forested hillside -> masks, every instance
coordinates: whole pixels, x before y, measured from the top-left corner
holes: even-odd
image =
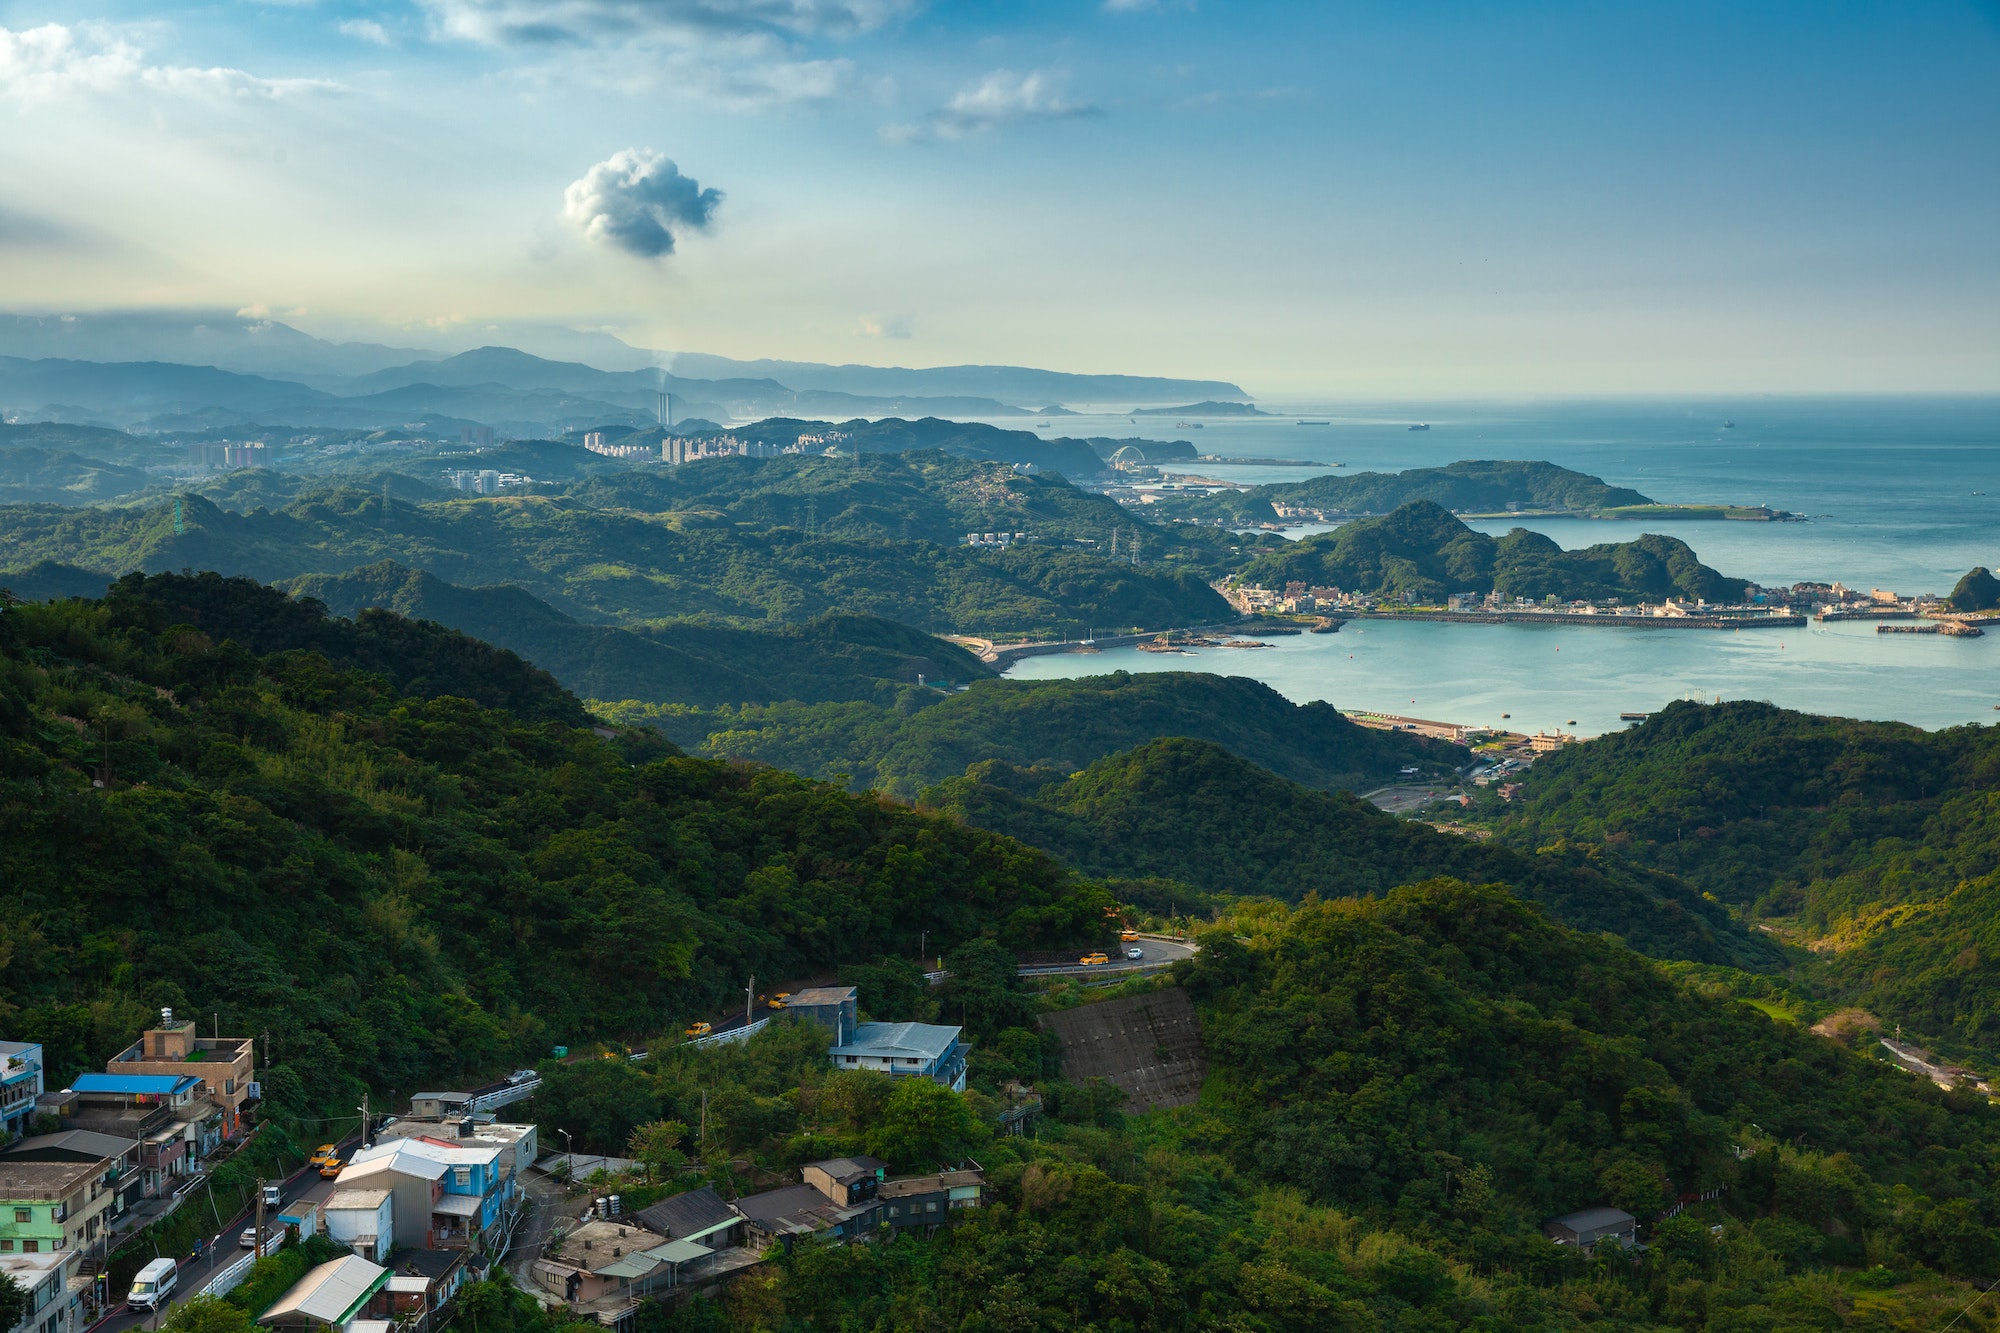
[[[375,606],[407,617],[435,621],[518,653],[544,667],[577,694],[592,698],[700,705],[893,698],[897,687],[922,681],[942,685],[992,678],[997,673],[958,645],[876,616],[828,613],[796,625],[762,631],[681,620],[635,630],[583,624],[514,586],[462,588],[388,561],[339,575],[310,575],[291,582],[291,589],[347,616]]]
[[[1830,999],[1859,1004],[1958,1050],[2000,1058],[2000,873],[2000,729],[1974,726],[1926,732],[1916,727],[1810,716],[1747,701],[1710,706],[1679,701],[1636,728],[1546,757],[1529,772],[1524,799],[1500,824],[1501,835],[1525,847],[1562,839],[1596,844],[1620,860],[1669,872],[1814,947],[1817,959],[1809,974]]]
[[[1737,1003],[1692,989],[1615,943],[1562,929],[1503,892],[1435,880],[1377,898],[1239,913],[1177,972],[1200,1012],[1211,1072],[1200,1106],[1126,1119],[1111,1100],[1042,1069],[1028,1032],[981,1027],[982,1059],[1043,1084],[1049,1112],[1032,1137],[995,1137],[989,1100],[916,1112],[861,1075],[821,1068],[775,1033],[739,1053],[565,1080],[616,1084],[629,1113],[684,1116],[699,1088],[720,1086],[731,1110],[710,1160],[788,1164],[801,1152],[968,1153],[984,1164],[994,1197],[926,1242],[797,1247],[711,1304],[641,1324],[652,1333],[786,1329],[1297,1331],[1419,1329],[1815,1330],[1943,1328],[1996,1273],[1994,1185],[1984,1165],[2000,1145],[2000,1121],[1981,1099],[1955,1096]],[[1607,1202],[1645,1218],[1648,1249],[1586,1256],[1542,1237],[1544,1218]],[[1683,1194],[1715,1195],[1671,1220],[1654,1220]]]
[[[513,496],[414,505],[376,492],[337,489],[314,491],[275,511],[229,512],[198,496],[136,509],[19,507],[0,509],[0,520],[16,537],[10,558],[18,566],[45,559],[111,571],[201,568],[272,581],[348,571],[388,559],[458,584],[512,583],[570,613],[626,624],[708,614],[749,624],[797,622],[832,610],[874,614],[933,631],[997,632],[1086,625],[1166,625],[1205,623],[1228,617],[1227,606],[1196,570],[1110,560],[1088,549],[1050,540],[990,551],[925,539],[895,540],[858,530],[851,536],[817,526],[742,527],[712,511],[648,512],[557,497]]]
[[[653,721],[681,743],[715,755],[748,758],[822,778],[842,774],[857,787],[871,787],[908,798],[989,759],[1060,775],[1161,737],[1184,736],[1215,742],[1304,784],[1328,789],[1376,787],[1407,764],[1442,773],[1464,762],[1460,748],[1410,734],[1362,728],[1322,701],[1298,706],[1259,681],[1191,672],[1117,673],[1064,680],[988,680],[949,697],[909,690],[890,708],[862,703],[796,704],[705,711],[599,707],[619,721]]]
[[[1008,946],[1059,946],[1101,929],[1106,896],[1041,853],[954,821],[776,773],[681,757],[648,732],[607,740],[575,724],[577,703],[510,655],[379,611],[349,625],[244,582],[171,576],[126,580],[107,601],[8,605],[0,614],[0,837],[0,1029],[48,1045],[53,1085],[115,1052],[159,1005],[218,1013],[225,1029],[273,1033],[265,1095],[282,1115],[350,1104],[361,1080],[403,1089],[498,1073],[554,1044],[654,1036],[736,997],[748,972],[775,979],[893,956],[989,934]],[[540,720],[473,701],[482,696],[540,714]],[[382,672],[421,675],[399,691]]]
[[[1544,462],[1463,460],[1442,467],[1332,475],[1201,497],[1169,497],[1160,502],[1163,517],[1265,523],[1278,521],[1275,505],[1319,510],[1330,514],[1385,515],[1406,504],[1424,500],[1457,513],[1505,513],[1509,508],[1584,512],[1653,502],[1635,490],[1610,485],[1599,478]]]
[[[1746,585],[1701,564],[1692,549],[1679,539],[1651,534],[1623,543],[1606,543],[1568,552],[1544,535],[1518,527],[1498,539],[1472,529],[1434,502],[1417,500],[1381,518],[1361,519],[1248,562],[1239,575],[1248,584],[1280,587],[1292,581],[1370,595],[1412,595],[1429,604],[1441,604],[1451,592],[1498,593],[1505,598],[1611,600],[1657,603],[1672,598],[1737,601]]]
[[[1175,737],[1107,757],[1068,777],[989,760],[925,793],[925,803],[1049,851],[1088,873],[1142,884],[1113,884],[1119,896],[1169,911],[1179,885],[1184,905],[1264,895],[1295,903],[1306,897],[1378,896],[1396,886],[1444,875],[1476,883],[1504,883],[1574,929],[1615,933],[1635,949],[1655,956],[1765,969],[1780,963],[1780,951],[1734,922],[1726,911],[1670,877],[1624,867],[1568,849],[1526,855],[1387,814],[1347,793],[1330,793],[1291,782],[1212,743]]]

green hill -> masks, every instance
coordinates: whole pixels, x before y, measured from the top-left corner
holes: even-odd
[[[1161,626],[1228,619],[1227,606],[1196,569],[1110,560],[1082,547],[1052,540],[992,551],[930,540],[890,538],[866,530],[816,535],[799,528],[737,523],[711,511],[662,512],[638,507],[634,496],[617,505],[564,496],[512,496],[414,504],[372,491],[333,488],[306,493],[281,509],[231,513],[196,495],[181,500],[184,532],[176,532],[173,502],[130,509],[0,508],[0,519],[15,536],[14,559],[25,565],[40,559],[119,570],[202,568],[272,581],[346,572],[388,559],[459,585],[513,584],[579,618],[625,624],[707,616],[749,624],[793,624],[831,611],[875,615],[934,632],[1018,632],[1083,624]]]
[[[915,954],[922,930],[937,948],[990,933],[1007,947],[1053,947],[1101,929],[1105,897],[1043,855],[960,823],[776,773],[680,757],[650,734],[605,740],[554,715],[577,705],[505,654],[382,611],[332,622],[311,605],[236,580],[168,576],[125,580],[106,602],[15,603],[0,611],[0,937],[0,1019],[9,1035],[47,1043],[52,1084],[108,1058],[162,1005],[217,1015],[225,1031],[271,1032],[265,1101],[279,1115],[345,1113],[363,1083],[403,1090],[502,1072],[554,1045],[655,1036],[740,997],[745,976],[806,977],[852,961]],[[539,722],[462,697],[536,688],[545,701]],[[381,669],[399,663],[444,688],[432,699],[397,691]]]
[[[1161,517],[1265,524],[1281,521],[1274,505],[1346,516],[1385,515],[1407,504],[1423,500],[1458,513],[1503,513],[1511,509],[1584,512],[1655,503],[1634,489],[1612,486],[1600,478],[1541,461],[1462,460],[1442,467],[1332,475],[1197,498],[1162,499]]]
[[[1964,612],[1986,611],[2000,608],[2000,583],[1986,567],[1976,566],[1960,579],[1953,589],[1949,599],[1953,609]]]
[[[153,479],[140,469],[93,459],[62,450],[20,445],[0,447],[0,504],[88,504],[111,499],[145,488]]]
[[[1576,853],[1525,855],[1386,814],[1346,793],[1329,793],[1290,781],[1208,742],[1173,737],[1104,758],[1065,779],[987,761],[925,793],[925,803],[1045,849],[1088,873],[1115,878],[1178,881],[1208,895],[1265,895],[1295,903],[1310,894],[1325,898],[1379,895],[1398,885],[1444,875],[1477,883],[1504,882],[1575,929],[1614,932],[1640,951],[1659,956],[1770,969],[1781,957],[1769,943],[1748,934],[1721,908],[1667,876],[1617,872]]]
[[[1928,733],[1911,726],[1810,716],[1747,701],[1706,707],[1681,701],[1639,726],[1545,758],[1524,779],[1524,801],[1499,826],[1503,837],[1526,847],[1561,839],[1598,845],[1618,860],[1671,873],[1816,948],[1800,980],[1830,1002],[1856,1004],[1950,1049],[2000,1060],[2000,874],[2000,729],[1973,726]]]
[[[1409,594],[1428,604],[1440,604],[1452,592],[1496,593],[1510,597],[1658,602],[1674,597],[1726,602],[1740,600],[1746,584],[1702,565],[1688,546],[1676,538],[1647,534],[1633,541],[1565,551],[1547,537],[1519,527],[1498,539],[1472,529],[1434,502],[1416,500],[1381,518],[1358,520],[1250,561],[1239,573],[1245,584],[1276,587],[1294,581],[1369,595],[1396,596]]]
[[[1164,737],[1185,736],[1215,742],[1302,783],[1323,788],[1373,788],[1408,764],[1443,773],[1465,761],[1465,751],[1442,742],[1358,726],[1323,701],[1297,706],[1260,681],[1190,672],[1116,673],[1107,676],[1043,681],[991,679],[944,698],[911,691],[894,707],[853,704],[781,704],[666,719],[674,738],[708,753],[753,759],[814,776],[848,775],[853,784],[910,797],[985,760],[1067,774],[1115,753]]]
[[[955,644],[873,616],[830,614],[770,632],[680,621],[641,631],[583,624],[516,587],[462,588],[388,561],[338,575],[309,575],[292,582],[292,591],[318,599],[340,615],[378,606],[411,618],[438,622],[516,653],[548,671],[577,695],[594,699],[702,705],[874,698],[898,684],[957,683],[993,677],[993,670]]]

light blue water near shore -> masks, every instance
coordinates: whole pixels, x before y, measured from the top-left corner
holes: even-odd
[[[1280,416],[1237,421],[1207,419],[1201,432],[1173,430],[1173,418],[1053,418],[1049,434],[1187,438],[1205,453],[1342,462],[1341,472],[1391,471],[1476,458],[1547,459],[1670,503],[1757,502],[1814,516],[1810,523],[1521,521],[1570,548],[1661,531],[1682,538],[1712,567],[1768,585],[1813,579],[1913,592],[1945,592],[1973,564],[2000,567],[2000,398],[1775,399],[1518,404],[1285,404]],[[1208,670],[1262,679],[1291,698],[1471,723],[1506,723],[1517,731],[1560,727],[1590,734],[1617,727],[1619,711],[1649,709],[1690,694],[1761,699],[1807,711],[1937,726],[2000,720],[2000,631],[1972,640],[1877,634],[1866,624],[1739,632],[1364,622],[1333,635],[1286,638],[1263,650],[1208,650],[1190,658],[1119,651],[1026,659],[1009,674],[1035,679],[1126,670]],[[1189,470],[1257,483],[1329,475],[1328,468],[1229,468],[1195,463]],[[1514,525],[1503,521],[1475,525],[1497,533]]]

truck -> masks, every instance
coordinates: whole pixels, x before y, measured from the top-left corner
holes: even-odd
[[[135,1276],[128,1293],[127,1303],[130,1308],[157,1311],[164,1306],[176,1286],[177,1270],[175,1260],[168,1258],[158,1258],[144,1265]]]

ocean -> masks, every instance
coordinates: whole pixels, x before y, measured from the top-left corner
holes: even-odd
[[[2000,398],[1751,398],[1696,401],[1261,403],[1271,417],[1203,420],[1201,431],[1174,430],[1175,418],[1099,415],[1051,418],[1049,434],[1189,439],[1203,453],[1341,463],[1340,473],[1440,465],[1459,459],[1546,459],[1669,503],[1744,502],[1811,515],[1809,523],[1521,521],[1569,549],[1658,531],[1684,539],[1709,566],[1767,585],[1817,579],[1905,593],[1947,591],[1970,566],[2000,567]],[[1713,631],[1374,622],[1351,622],[1339,634],[1276,638],[1263,650],[1207,649],[1185,657],[1124,650],[1023,659],[1009,674],[1041,679],[1125,670],[1205,670],[1260,679],[1292,699],[1448,721],[1595,734],[1621,726],[1619,712],[1651,710],[1680,697],[1758,699],[1809,712],[1937,726],[2000,722],[2000,628],[1978,639],[1875,634],[1871,625],[1840,624],[1785,630]],[[1239,467],[1192,463],[1187,471],[1256,483],[1329,475],[1326,467]],[[1498,534],[1514,524],[1502,520],[1475,525]]]

